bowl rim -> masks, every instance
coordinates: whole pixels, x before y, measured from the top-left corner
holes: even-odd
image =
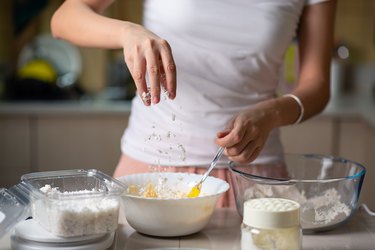
[[[360,168],[359,172],[353,175],[338,178],[320,179],[286,179],[270,177],[263,176],[246,173],[235,168],[235,164],[239,164],[237,162],[231,161],[228,163],[228,167],[232,173],[238,174],[245,178],[271,185],[274,184],[280,185],[281,184],[288,185],[298,183],[313,183],[317,182],[324,183],[335,182],[347,179],[352,179],[363,178],[366,172],[366,168],[361,164],[355,161],[349,160],[345,158],[341,157],[332,156],[321,154],[305,154],[289,153],[280,154],[283,160],[286,156],[290,156],[304,158],[328,159],[334,162],[349,163],[355,165]],[[241,165],[247,165],[245,164],[240,164]]]
[[[218,196],[228,191],[230,187],[229,183],[223,179],[212,176],[208,176],[207,178],[211,178],[216,179],[223,183],[222,185],[223,187],[221,191],[214,194],[207,195],[190,198],[189,197],[175,198],[146,197],[133,195],[129,194],[126,194],[126,189],[121,196],[128,197],[143,200],[149,200],[168,201],[172,201],[193,200],[204,199],[206,198]],[[129,176],[137,176],[155,174],[182,175],[188,175],[203,176],[203,174],[190,173],[186,172],[148,172],[144,173],[137,173],[129,175],[120,176],[115,179],[117,180],[127,187],[127,184],[121,181],[123,180],[120,180]]]

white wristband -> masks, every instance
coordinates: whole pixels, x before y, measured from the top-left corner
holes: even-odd
[[[300,99],[296,95],[292,94],[285,94],[284,97],[290,97],[295,100],[298,105],[300,109],[300,112],[298,118],[294,123],[295,124],[296,124],[300,123],[304,116],[304,108],[303,104]]]

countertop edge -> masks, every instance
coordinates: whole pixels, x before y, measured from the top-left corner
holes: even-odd
[[[128,115],[131,110],[131,101],[119,101],[101,100],[95,101],[84,101],[34,101],[10,102],[0,101],[0,116],[20,116],[24,115],[29,116],[45,116],[68,115]],[[367,93],[357,93],[349,95],[333,96],[323,112],[317,115],[314,119],[325,118],[354,119],[360,119],[362,120],[375,129],[375,99]]]

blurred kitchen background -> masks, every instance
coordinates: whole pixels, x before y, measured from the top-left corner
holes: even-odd
[[[131,100],[135,91],[134,84],[124,63],[122,51],[86,48],[79,48],[65,42],[53,39],[50,34],[50,18],[63,0],[1,0],[0,5],[0,187],[8,187],[19,182],[20,176],[24,173],[49,170],[83,168],[97,168],[111,175],[120,156],[120,138],[127,124]],[[339,156],[362,163],[368,168],[361,199],[375,210],[375,198],[371,197],[371,190],[375,190],[375,106],[375,0],[338,0],[335,34],[335,48],[332,52],[332,99],[325,111],[317,117],[297,126],[282,127],[282,138],[287,152],[298,153],[315,153]],[[116,0],[104,14],[112,17],[142,23],[142,1],[128,1]],[[292,44],[285,56],[284,79],[279,92],[285,92],[292,89],[296,79],[296,46]]]

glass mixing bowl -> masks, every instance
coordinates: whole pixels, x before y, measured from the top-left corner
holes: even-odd
[[[305,233],[329,230],[347,221],[356,209],[362,185],[366,171],[365,167],[355,162],[341,158],[321,155],[309,154],[302,155],[298,154],[285,154],[270,159],[267,163],[242,165],[232,162],[229,163],[237,210],[242,217],[243,213],[243,203],[247,200],[254,198],[269,197],[284,198],[293,200],[299,202],[301,206],[301,225],[304,232]]]

